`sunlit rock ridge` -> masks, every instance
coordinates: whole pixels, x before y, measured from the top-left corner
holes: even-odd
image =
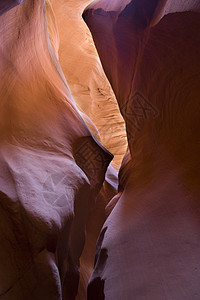
[[[47,13],[48,28],[50,32],[50,39],[53,43],[58,54],[59,61],[72,94],[79,110],[86,123],[97,139],[101,140],[104,146],[114,155],[113,164],[118,169],[123,156],[126,150],[127,146],[124,121],[119,111],[118,105],[112,90],[105,76],[98,56],[89,31],[81,16],[84,9],[90,1],[86,0],[80,0],[76,1],[70,0],[67,1],[59,0],[46,1],[47,8],[51,7],[55,17],[50,21],[48,8]],[[87,120],[89,117],[94,124]],[[95,123],[96,129],[93,127]],[[98,128],[98,133],[95,132]]]

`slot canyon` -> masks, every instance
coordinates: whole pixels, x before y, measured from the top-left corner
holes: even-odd
[[[0,222],[0,300],[200,300],[200,70],[200,0],[0,0]]]

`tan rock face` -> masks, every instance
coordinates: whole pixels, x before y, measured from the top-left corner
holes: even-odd
[[[0,18],[0,68],[1,72],[0,91],[0,217],[0,298],[12,300],[35,299],[74,299],[78,286],[78,278],[79,260],[84,244],[86,218],[90,208],[102,186],[107,167],[112,158],[111,154],[95,141],[81,117],[76,107],[58,62],[49,41],[46,22],[44,1],[28,0],[13,8],[7,5],[7,11]]]
[[[118,108],[117,102],[109,84],[105,76],[101,65],[89,31],[82,18],[82,13],[85,7],[90,1],[52,1],[46,1],[47,22],[50,40],[61,66],[81,115],[94,136],[99,140],[115,155],[114,160],[114,167],[118,170],[127,146],[126,143],[125,128],[124,123]],[[94,262],[96,240],[107,215],[105,208],[109,201],[117,192],[117,188],[118,182],[117,178],[118,174],[114,169],[110,168],[103,187],[100,194],[96,200],[96,205],[91,211],[87,221],[87,236],[84,251],[81,257],[81,277],[77,299],[85,300],[88,280],[92,273]]]
[[[61,66],[75,101],[80,111],[86,114],[86,116],[82,115],[86,123],[92,132],[97,138],[102,140],[103,145],[115,156],[114,159],[115,167],[119,168],[123,156],[126,150],[127,146],[125,130],[125,126],[118,108],[117,102],[109,84],[105,76],[91,37],[90,33],[81,16],[84,9],[90,1],[75,1],[51,0],[51,3],[57,25],[56,24],[57,31],[56,36],[59,36],[59,49],[57,50]],[[88,120],[88,116],[92,121],[96,127]],[[98,133],[96,131],[97,127]]]
[[[24,1],[4,0],[0,3],[0,221],[0,300],[83,300],[87,298],[91,300],[142,299],[199,300],[199,266],[200,235],[199,231],[200,207],[200,161],[199,156],[200,72],[199,1],[143,0],[112,0],[84,1],[46,0],[28,0]],[[126,140],[123,120],[118,109],[118,105],[125,121],[129,148],[122,162],[119,174],[109,164],[113,156],[96,140],[100,140],[114,153],[117,170],[126,149]],[[94,47],[90,34],[81,18],[82,12],[86,4],[90,4],[83,15],[91,31],[101,62]],[[117,101],[103,72],[101,63],[114,91]],[[93,264],[96,240],[99,234],[94,269]],[[91,278],[86,296],[87,280],[93,271]],[[79,269],[82,275],[79,281]]]

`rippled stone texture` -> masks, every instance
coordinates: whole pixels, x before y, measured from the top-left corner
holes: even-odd
[[[48,27],[52,33],[50,36],[55,36],[51,40],[55,46],[54,48],[58,54],[59,60],[64,74],[68,83],[74,99],[87,125],[98,140],[101,140],[104,146],[114,155],[113,164],[116,169],[119,169],[122,159],[127,147],[125,127],[124,121],[119,111],[116,99],[104,73],[89,31],[81,16],[84,9],[91,0],[69,0],[65,1],[61,0],[47,0],[48,7],[51,5],[55,18],[48,18]],[[88,120],[88,116],[92,120],[93,124]]]

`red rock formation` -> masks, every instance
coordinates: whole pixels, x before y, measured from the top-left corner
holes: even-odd
[[[95,267],[88,289],[88,299],[107,299],[111,300],[122,299],[163,299],[178,300],[199,299],[200,292],[199,283],[200,272],[199,267],[200,233],[199,228],[200,212],[200,161],[199,157],[200,147],[199,141],[200,93],[199,81],[200,77],[200,15],[200,1],[156,1],[118,0],[114,1],[100,0],[92,3],[84,12],[84,18],[90,29],[104,69],[115,93],[122,114],[125,119],[130,153],[129,158],[124,160],[120,173],[120,189],[122,195],[102,228],[97,247]]]
[[[127,146],[126,144],[124,123],[120,114],[117,102],[109,85],[106,79],[102,68],[89,31],[81,16],[84,8],[89,1],[80,0],[75,2],[72,0],[65,1],[59,0],[45,0],[48,28],[51,43],[60,63],[65,76],[69,85],[70,90],[82,116],[87,125],[96,138],[102,142],[114,155],[114,165],[118,170]],[[81,258],[81,263],[80,267],[81,273],[81,279],[79,283],[79,290],[77,298],[82,300],[86,298],[86,293],[88,281],[92,273],[94,262],[96,241],[107,215],[105,208],[112,197],[117,194],[118,176],[117,172],[110,167],[103,187],[99,195],[96,200],[95,205],[90,211],[87,222],[87,236],[85,246]],[[95,127],[93,122],[91,120],[95,121]],[[112,207],[110,203],[109,210]]]
[[[103,183],[106,169],[113,156],[101,146],[93,137],[78,112],[54,52],[49,42],[45,14],[44,0],[27,0],[12,9],[14,2],[3,2],[6,6],[0,6],[2,15],[0,19],[0,70],[1,74],[0,89],[0,221],[0,296],[1,300],[27,300],[74,299],[78,285],[79,258],[84,245],[86,217]]]
[[[101,230],[97,245],[94,271],[90,280],[88,291],[88,300],[144,299],[199,300],[199,280],[200,272],[198,266],[200,245],[199,236],[200,162],[199,158],[200,70],[199,56],[200,50],[200,4],[198,0],[187,1],[155,0],[104,0],[94,1],[83,14],[92,33],[103,67],[115,93],[121,113],[126,123],[129,148],[123,160],[119,173],[119,187],[117,180],[116,171],[109,167],[104,181],[106,169],[113,156],[96,141],[83,121],[82,117],[97,138],[102,134],[103,143],[117,155],[116,163],[120,161],[125,146],[124,139],[123,123],[118,115],[113,95],[104,77],[90,38],[82,23],[77,31],[81,10],[87,1],[46,1],[47,23],[44,0],[10,1],[2,0],[0,4],[0,70],[1,74],[0,91],[0,300],[59,300],[73,299],[82,300],[86,299],[85,288],[92,269],[96,238]],[[111,126],[117,130],[112,139],[106,129]],[[66,82],[65,75],[70,84],[74,100]],[[65,74],[63,74],[57,59],[60,59]],[[65,17],[69,26],[65,33]],[[100,102],[104,109],[97,111]],[[75,101],[82,111],[80,116]],[[112,120],[104,127],[103,121]],[[81,43],[73,48],[79,38]],[[79,283],[79,267],[81,271],[81,279]],[[87,235],[85,244],[85,230],[87,226]],[[74,36],[69,35],[72,29]],[[88,118],[87,113],[95,123]]]
[[[103,144],[114,156],[115,167],[119,169],[122,159],[127,147],[125,128],[122,116],[120,114],[116,99],[104,73],[89,31],[81,16],[84,9],[91,0],[70,0],[66,1],[60,0],[46,0],[48,9],[51,4],[55,18],[50,20],[49,15],[50,8],[47,12],[48,22],[48,27],[50,30],[50,37],[54,36],[53,40],[54,48],[58,54],[60,64],[69,86],[71,92],[79,110],[88,116],[83,115],[84,120],[97,139],[101,140]],[[93,123],[92,127],[87,117],[91,119]],[[95,123],[96,128],[93,127]]]
[[[24,1],[25,0],[1,0],[0,7],[0,16],[12,8],[18,5]]]

